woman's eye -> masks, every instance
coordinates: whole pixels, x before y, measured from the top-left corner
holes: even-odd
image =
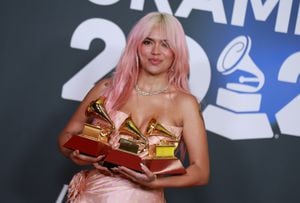
[[[145,45],[149,45],[151,42],[148,40],[144,40],[143,43]]]
[[[169,48],[168,44],[163,43],[162,46],[166,48]]]
[[[162,46],[166,48],[170,48],[169,44],[166,42],[162,42]]]

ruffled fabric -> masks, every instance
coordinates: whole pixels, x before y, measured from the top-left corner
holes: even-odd
[[[88,171],[84,170],[86,171],[81,171],[73,176],[73,177],[70,183],[69,182],[68,191],[68,203],[72,203],[76,202],[76,200],[85,189],[86,183],[86,177],[88,173]]]
[[[116,203],[120,202],[125,203],[142,203],[140,202],[149,203],[165,203],[164,193],[162,189],[158,190],[155,190],[144,188],[124,178],[119,175],[112,176],[108,176],[103,174],[96,169],[88,171],[82,171],[76,174],[71,181],[69,185],[68,192],[68,203]]]

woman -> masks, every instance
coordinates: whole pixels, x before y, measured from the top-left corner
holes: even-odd
[[[189,91],[188,84],[189,65],[188,60],[188,51],[182,26],[176,18],[168,14],[153,12],[140,19],[129,34],[127,44],[118,64],[115,72],[111,78],[100,81],[87,95],[62,132],[59,137],[59,145],[62,153],[78,165],[93,165],[95,169],[82,171],[75,175],[70,183],[68,197],[70,202],[165,202],[162,188],[171,187],[184,187],[208,184],[209,175],[209,161],[207,141],[205,128],[197,100]],[[117,167],[110,170],[100,164],[104,157],[101,155],[95,158],[81,154],[78,150],[72,151],[62,146],[72,135],[80,134],[87,119],[85,111],[90,102],[101,96],[106,97],[106,109],[114,122],[119,123],[129,115],[140,130],[144,132],[150,119],[155,118],[183,141],[186,147],[190,163],[186,170],[186,174],[173,176],[155,176],[146,166],[142,165],[143,173],[139,173],[124,167]],[[117,133],[111,140],[112,145],[116,144],[118,137]]]

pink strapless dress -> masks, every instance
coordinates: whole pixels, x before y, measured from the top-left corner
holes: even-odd
[[[165,203],[165,201],[163,189],[153,190],[155,189],[148,189],[137,184],[117,174],[113,176],[109,176],[104,174],[100,171],[96,169],[86,170],[81,171],[74,175],[72,179],[69,184],[68,193],[68,202],[73,203],[120,203],[118,202],[127,203]],[[118,111],[112,116],[116,128],[118,129],[121,124],[128,116],[128,114]],[[174,126],[164,125],[169,131],[173,133],[180,138],[182,132],[182,128]],[[153,136],[149,138],[149,145],[159,143],[159,141],[166,138],[160,136]],[[110,142],[111,146],[117,146],[119,138],[118,134],[111,137]]]

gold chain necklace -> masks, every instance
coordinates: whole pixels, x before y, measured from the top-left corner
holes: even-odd
[[[135,90],[138,95],[143,96],[151,96],[163,93],[167,91],[168,87],[167,85],[165,88],[164,88],[160,90],[153,91],[149,91],[148,93],[148,91],[144,91],[139,88],[137,84],[135,86]]]

